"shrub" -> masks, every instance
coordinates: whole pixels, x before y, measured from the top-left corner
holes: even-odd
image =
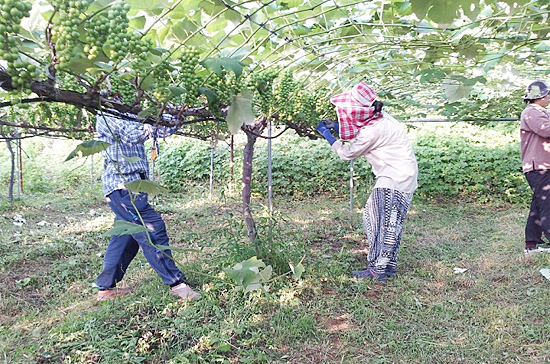
[[[479,201],[498,200],[512,202],[524,202],[531,194],[522,174],[519,150],[519,142],[516,134],[509,131],[514,128],[487,128],[465,124],[446,124],[429,124],[411,129],[410,133],[419,165],[419,188],[416,194],[431,198],[467,198]],[[285,134],[272,142],[272,190],[274,195],[308,196],[323,193],[329,193],[345,196],[349,191],[350,162],[339,160],[324,140],[311,140],[291,134]],[[165,150],[159,162],[163,182],[172,188],[179,189],[187,183],[204,183],[208,180],[210,169],[210,143],[186,140]],[[258,140],[255,146],[252,190],[257,193],[266,195],[268,181],[267,172],[268,154],[265,140]],[[373,176],[369,165],[363,157],[354,161],[354,182],[357,195],[367,195],[361,190],[369,190],[373,183]],[[214,152],[215,180],[219,185],[227,184],[229,171],[229,147],[219,146]],[[235,176],[239,179],[242,172],[242,153],[235,153]],[[242,140],[234,150],[242,150]]]
[[[531,193],[522,173],[517,133],[509,131],[517,129],[517,125],[504,128],[486,128],[462,123],[453,125],[447,124],[425,124],[412,128],[409,133],[417,156],[419,167],[419,188],[416,194],[431,198],[469,198],[478,201],[502,200],[510,202],[524,202],[530,198]],[[275,195],[309,196],[322,193],[346,196],[349,192],[350,162],[339,160],[324,140],[311,140],[288,133],[272,141],[272,190]],[[78,142],[33,138],[31,142],[23,140],[24,188],[26,192],[70,191],[90,182],[91,171],[96,183],[100,177],[102,159],[99,155],[92,160],[82,160],[81,164],[61,163]],[[211,143],[185,138],[175,138],[161,145],[162,151],[155,167],[162,184],[176,191],[184,190],[187,184],[205,184],[209,182],[211,159]],[[267,189],[267,176],[268,154],[265,140],[259,139],[255,147],[252,190],[265,196]],[[228,145],[220,142],[213,151],[214,183],[223,188],[230,181],[230,150]],[[362,157],[354,161],[354,183],[357,196],[366,194],[373,186],[373,176],[369,165]],[[234,179],[240,180],[242,172],[243,135],[236,135]],[[5,146],[0,146],[0,181],[6,188],[9,175],[9,155]]]
[[[330,148],[325,140],[311,140],[293,135],[286,135],[272,143],[272,189],[274,194],[302,196],[309,196],[321,193],[344,194],[349,190],[350,162],[341,160]],[[268,182],[267,174],[268,160],[267,148],[263,147],[263,143],[259,143],[255,153],[253,177],[253,191],[261,193],[267,190]],[[370,185],[372,172],[369,165],[363,157],[354,162],[354,183]]]
[[[285,135],[272,142],[272,190],[274,194],[307,196],[320,193],[345,193],[349,187],[349,170],[350,162],[345,162],[339,159],[330,149],[324,140],[313,141],[293,135]],[[184,139],[166,147],[157,161],[159,177],[164,185],[175,191],[185,190],[185,185],[205,183],[209,182],[211,157],[211,143],[189,139]],[[268,179],[267,174],[268,154],[265,140],[258,140],[255,146],[253,165],[252,188],[253,192],[263,194],[267,191]],[[214,181],[217,185],[222,187],[228,183],[230,177],[229,172],[230,154],[229,147],[222,144],[214,149]],[[235,150],[240,152],[235,153],[234,178],[240,180],[242,173],[242,152],[243,142],[237,140]],[[370,175],[370,166],[363,160],[359,160],[354,163],[356,181],[363,179]]]
[[[427,197],[461,197],[472,198],[479,201],[485,201],[498,199],[512,202],[521,202],[530,196],[529,188],[521,171],[521,162],[519,150],[519,142],[516,133],[501,132],[476,126],[466,125],[455,125],[451,128],[445,125],[432,127],[426,126],[418,130],[414,138],[414,146],[419,166],[419,186],[418,193]]]
[[[96,156],[82,159],[76,163],[62,163],[69,153],[81,141],[53,139],[49,138],[35,137],[30,139],[22,139],[21,144],[21,154],[23,181],[23,191],[31,193],[45,193],[57,191],[72,191],[84,185],[89,185],[93,177],[93,183],[98,181],[100,177],[103,158]],[[0,184],[6,188],[9,182],[11,167],[11,162],[8,150],[4,143],[0,148]],[[12,147],[15,153],[16,143],[12,141]]]
[[[159,156],[157,162],[159,177],[164,185],[175,191],[180,191],[185,190],[186,185],[202,184],[209,181],[211,165],[211,156],[212,150],[211,143],[202,141],[184,138],[167,145]],[[213,168],[214,179],[218,185],[225,185],[229,179],[229,164],[230,153],[229,148],[223,145],[218,145],[213,152]]]

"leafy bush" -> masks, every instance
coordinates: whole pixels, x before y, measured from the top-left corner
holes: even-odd
[[[505,128],[488,128],[466,124],[446,124],[428,124],[412,128],[409,133],[414,146],[419,166],[419,188],[416,194],[431,198],[468,198],[478,201],[501,200],[513,202],[524,202],[530,195],[529,188],[521,171],[519,141],[512,125]],[[274,195],[310,196],[321,193],[328,193],[345,196],[349,191],[350,162],[339,160],[324,140],[311,140],[291,134],[285,134],[272,142],[272,190]],[[166,149],[158,164],[163,183],[176,190],[180,190],[188,183],[203,183],[208,181],[210,170],[210,143],[186,140]],[[258,140],[255,146],[252,189],[255,193],[266,195],[268,183],[268,152],[265,140]],[[374,182],[370,166],[363,157],[354,161],[354,182],[356,195],[367,195],[361,190],[369,190]],[[229,177],[229,147],[219,146],[214,152],[215,182],[221,186],[226,185]],[[242,171],[242,153],[235,153],[235,178],[240,178]],[[241,151],[242,140],[234,150]]]
[[[461,197],[472,198],[479,201],[486,201],[495,199],[516,202],[524,201],[530,195],[529,188],[521,171],[521,162],[519,150],[519,141],[516,133],[503,133],[471,125],[455,125],[450,128],[446,126],[424,127],[416,132],[414,146],[419,166],[419,188],[418,193],[428,197]]]
[[[23,184],[23,191],[32,193],[37,192],[72,191],[83,185],[89,185],[92,179],[93,184],[99,180],[103,159],[97,155],[92,158],[82,159],[77,163],[63,163],[68,154],[79,141],[69,140],[59,140],[48,138],[35,137],[30,139],[22,139],[21,144],[21,153]],[[0,183],[6,190],[10,179],[11,164],[10,155],[4,142],[0,147]],[[16,143],[12,141],[12,147],[16,153]]]
[[[272,142],[272,189],[274,194],[289,195],[313,195],[319,193],[345,193],[349,187],[349,174],[350,162],[341,161],[331,150],[324,140],[314,141],[292,135],[285,135]],[[166,147],[157,161],[158,172],[163,184],[176,192],[185,190],[185,185],[203,183],[209,182],[211,157],[211,143],[189,139],[184,139]],[[263,140],[258,140],[255,146],[253,165],[252,190],[257,193],[266,194],[268,182],[267,172],[268,160],[267,143]],[[214,149],[214,182],[220,186],[226,185],[230,178],[229,171],[230,155],[229,146],[219,145]],[[355,179],[360,180],[370,176],[370,166],[362,158],[354,163]],[[235,154],[234,178],[240,180],[242,172],[242,141],[237,141],[235,150],[240,152]]]
[[[530,192],[520,168],[519,140],[513,126],[485,128],[466,124],[428,125],[412,128],[409,134],[413,142],[419,165],[419,187],[417,194],[431,198],[469,198],[481,201],[498,199],[513,202],[523,202],[530,197]],[[324,140],[311,140],[290,134],[286,134],[272,142],[272,190],[275,195],[309,196],[321,193],[345,195],[349,192],[350,163],[339,159]],[[102,158],[97,157],[92,160],[82,160],[82,164],[62,163],[75,141],[63,141],[34,138],[23,142],[23,172],[25,192],[48,192],[56,190],[73,190],[80,185],[89,183],[91,174],[97,182],[101,172]],[[211,158],[211,143],[189,139],[175,139],[173,143],[164,145],[155,168],[163,184],[176,191],[184,190],[187,184],[204,184],[209,181]],[[252,188],[254,192],[265,195],[267,190],[267,175],[268,155],[266,141],[258,140],[255,150]],[[230,178],[230,155],[229,146],[219,143],[214,150],[214,183],[219,186],[226,186]],[[362,157],[354,162],[354,183],[356,192],[372,188],[373,176],[370,167]],[[5,189],[8,183],[10,167],[9,154],[4,143],[0,148],[0,181]],[[234,180],[240,180],[242,169],[242,142],[236,138]]]
[[[331,149],[325,140],[311,140],[291,135],[286,135],[272,143],[272,189],[274,194],[302,196],[309,196],[321,193],[345,194],[349,190],[350,162],[341,160]],[[253,179],[253,191],[261,193],[267,190],[268,182],[267,174],[268,166],[268,151],[260,142],[255,152]],[[361,184],[364,180],[369,186],[372,180],[370,166],[363,157],[354,161],[354,182]]]
[[[202,184],[209,181],[211,164],[211,143],[185,138],[169,144],[164,148],[157,161],[158,171],[161,180],[164,185],[175,191],[184,191],[187,184]],[[230,153],[229,148],[219,144],[213,151],[213,167],[214,179],[217,184],[224,185],[229,179],[229,165]]]

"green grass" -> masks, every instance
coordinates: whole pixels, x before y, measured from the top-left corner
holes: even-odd
[[[269,261],[280,275],[287,272],[286,261],[303,261],[306,271],[300,280],[287,274],[271,282],[265,291],[243,292],[222,271],[254,255],[242,222],[239,198],[208,199],[208,194],[199,190],[157,197],[156,207],[164,215],[174,247],[195,248],[200,252],[174,253],[188,279],[204,294],[200,301],[189,303],[176,301],[139,253],[122,284],[136,286],[134,293],[114,301],[96,302],[92,284],[100,270],[107,239],[103,234],[111,226],[112,216],[97,187],[65,195],[55,194],[27,196],[11,204],[0,204],[0,363],[423,363],[547,363],[550,359],[550,283],[538,271],[550,267],[550,255],[522,256],[525,206],[414,200],[405,224],[397,276],[384,285],[349,277],[350,270],[364,267],[367,249],[361,223],[361,206],[350,216],[348,201],[320,197],[302,200],[275,199],[274,227],[270,230],[263,201],[255,198],[254,214]],[[27,221],[20,227],[12,223],[18,214]],[[463,273],[454,273],[454,267],[468,269]]]

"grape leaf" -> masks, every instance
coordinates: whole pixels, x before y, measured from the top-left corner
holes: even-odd
[[[79,156],[84,157],[98,153],[108,148],[112,144],[101,141],[91,140],[79,144],[67,157],[64,161],[67,161]]]
[[[152,181],[146,180],[136,180],[129,182],[125,183],[125,187],[130,191],[134,193],[146,193],[153,196],[163,193],[169,192],[169,189],[161,186],[157,183]]]
[[[221,76],[224,70],[229,71],[233,71],[237,77],[240,77],[246,64],[236,59],[223,57],[224,58],[218,58],[206,57],[201,63],[205,68]]]
[[[289,263],[290,268],[294,276],[298,279],[300,279],[302,275],[305,270],[304,265],[303,267],[302,263],[298,263],[295,267],[292,263]]]
[[[262,288],[264,283],[269,280],[272,274],[272,266],[266,266],[264,262],[256,257],[253,257],[249,259],[236,264],[232,268],[223,270],[236,284],[245,288],[245,293]],[[260,268],[266,268],[261,271]]]
[[[248,125],[254,123],[254,115],[252,107],[252,94],[250,90],[244,90],[237,95],[232,95],[231,102],[226,119],[228,126],[229,131],[233,134],[237,133],[240,129],[242,125]]]
[[[113,227],[103,234],[107,236],[120,235],[130,235],[145,232],[149,230],[143,226],[139,224],[134,223],[122,220],[116,220],[113,225]]]

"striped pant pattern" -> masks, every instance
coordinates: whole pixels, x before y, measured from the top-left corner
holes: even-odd
[[[363,223],[369,246],[369,251],[368,258],[369,264],[368,268],[372,269],[380,276],[391,275],[395,274],[402,231],[403,224],[408,210],[413,197],[413,193],[404,193],[396,190],[385,188],[375,188],[369,197],[363,213]]]

